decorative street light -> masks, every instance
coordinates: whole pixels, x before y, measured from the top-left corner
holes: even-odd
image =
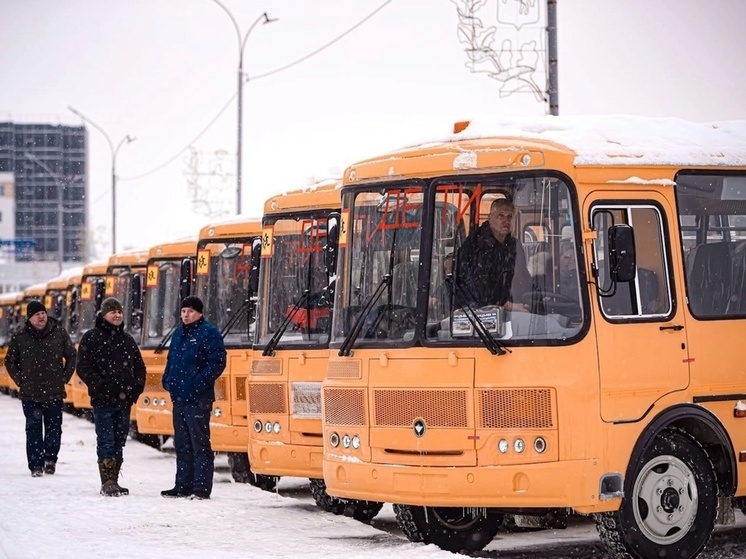
[[[63,218],[64,204],[64,187],[72,184],[78,181],[81,176],[77,175],[66,178],[55,172],[45,163],[37,158],[35,155],[29,152],[25,152],[25,157],[38,165],[50,176],[54,179],[57,187],[58,204],[57,211],[58,262],[59,272],[61,274],[63,269],[64,255]]]
[[[103,128],[81,113],[72,107],[68,106],[69,110],[102,133],[107,141],[110,148],[112,160],[111,168],[112,202],[112,254],[116,253],[116,184],[117,180],[116,171],[116,160],[119,150],[124,143],[131,143],[136,139],[128,135],[122,138],[115,147],[110,137]]]
[[[238,130],[237,153],[237,201],[236,214],[241,214],[242,168],[242,123],[244,74],[243,69],[244,51],[247,40],[256,25],[260,23],[265,24],[279,20],[277,18],[271,19],[265,12],[258,17],[252,24],[244,35],[242,36],[238,23],[232,14],[225,5],[218,0],[212,0],[218,5],[227,13],[230,18],[237,33],[239,52],[238,79],[238,95],[237,99],[238,107]]]

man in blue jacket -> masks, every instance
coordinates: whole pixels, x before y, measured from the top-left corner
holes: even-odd
[[[170,344],[162,385],[170,394],[173,405],[174,445],[176,453],[176,472],[174,488],[160,492],[163,497],[192,497],[198,499],[209,499],[212,490],[214,467],[214,456],[211,448],[209,422],[215,397],[214,384],[226,366],[226,351],[220,331],[203,317],[203,303],[198,297],[190,296],[183,300],[181,306],[181,326],[175,330]]]

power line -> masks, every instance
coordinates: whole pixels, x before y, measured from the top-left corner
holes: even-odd
[[[297,65],[307,60],[325,50],[345,37],[369,20],[394,0],[385,0],[380,6],[357,23],[335,38],[319,48],[304,56],[288,64],[257,76],[246,80],[252,81],[273,75]],[[214,124],[231,104],[238,94],[236,91],[228,100],[213,119],[209,122],[203,130],[183,148],[173,156],[163,163],[146,172],[134,176],[119,178],[120,181],[128,181],[140,179],[146,177],[159,171],[170,164],[190,148],[192,144],[205,134]],[[108,194],[109,190],[104,194]]]

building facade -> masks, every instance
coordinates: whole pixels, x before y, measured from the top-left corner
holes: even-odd
[[[15,194],[14,245],[9,258],[17,263],[28,262],[56,263],[58,269],[87,261],[87,196],[88,188],[87,155],[87,135],[84,127],[43,124],[18,124],[0,121],[0,173],[13,173]],[[3,236],[7,234],[0,222],[0,230]]]

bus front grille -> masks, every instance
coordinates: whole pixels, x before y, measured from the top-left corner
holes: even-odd
[[[416,419],[422,419],[430,427],[464,428],[469,426],[467,410],[467,391],[456,389],[441,390],[407,389],[375,389],[373,393],[374,411],[374,418],[373,425],[387,427],[410,427]]]
[[[287,408],[285,402],[285,392],[283,383],[261,383],[253,382],[249,384],[249,410],[251,414],[270,413],[287,413]]]
[[[352,389],[324,388],[323,393],[323,406],[325,422],[330,425],[357,425],[361,426],[365,425],[366,410],[365,409],[365,389]]]
[[[477,391],[476,403],[477,407],[477,428],[502,429],[554,428],[552,394],[550,389],[483,389]]]

